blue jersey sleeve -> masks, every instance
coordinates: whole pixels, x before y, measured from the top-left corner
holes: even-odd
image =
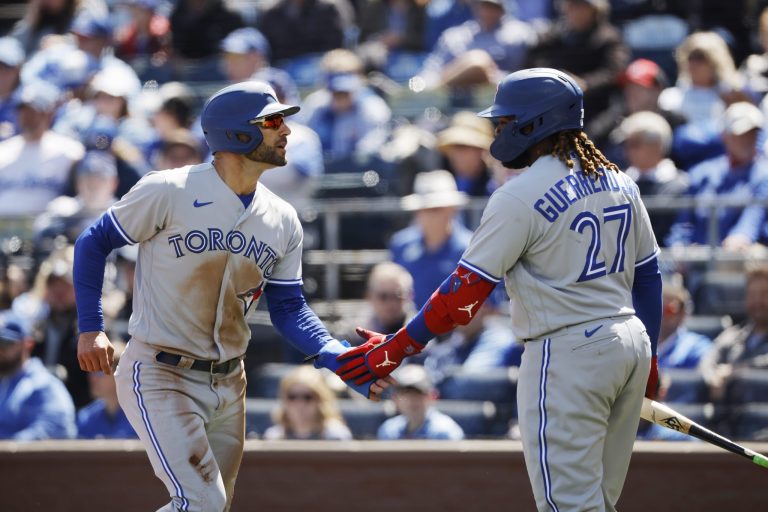
[[[644,324],[651,342],[652,354],[654,357],[657,352],[656,348],[659,335],[662,312],[662,282],[657,257],[636,268],[632,291],[633,305],[637,316]]]
[[[80,332],[104,331],[104,323],[101,300],[106,259],[109,253],[114,249],[127,245],[127,242],[114,225],[109,215],[105,213],[92,225],[85,230],[76,241],[75,248],[73,273],[78,315],[78,324]]]
[[[264,291],[268,304],[268,308],[273,326],[295,347],[314,361],[314,366],[318,368],[327,368],[334,372],[342,365],[335,358],[349,350],[349,342],[337,340],[331,336],[320,320],[307,304],[302,292],[300,285],[267,284]],[[350,381],[346,384],[357,392],[368,397],[370,384],[357,385]]]

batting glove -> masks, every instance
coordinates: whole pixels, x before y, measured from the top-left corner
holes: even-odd
[[[337,357],[338,361],[345,363],[335,372],[346,382],[354,380],[355,384],[361,385],[370,381],[386,377],[400,365],[405,357],[414,355],[422,351],[424,347],[409,336],[404,327],[394,334],[386,335],[360,328],[355,331],[367,341],[361,345],[352,349]]]
[[[656,397],[658,388],[658,383],[659,377],[658,372],[657,357],[653,356],[651,360],[651,364],[650,371],[646,387],[645,396],[653,401]]]

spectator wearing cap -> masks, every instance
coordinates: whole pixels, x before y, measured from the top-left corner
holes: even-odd
[[[283,96],[291,101],[299,101],[299,95],[295,83],[289,74],[281,69],[270,66],[270,46],[263,34],[254,28],[246,27],[230,32],[220,45],[224,73],[228,80],[234,83],[249,80],[259,80],[271,83],[277,92],[278,88]],[[273,85],[279,83],[279,88]]]
[[[298,121],[310,127],[316,131],[321,141],[326,167],[333,166],[349,170],[355,168],[355,161],[363,161],[377,152],[389,137],[390,129],[391,110],[383,99],[375,94],[367,85],[362,74],[362,62],[357,55],[347,49],[339,49],[326,53],[321,62],[324,78],[324,87],[308,95],[303,104],[301,112],[296,116]]]
[[[84,157],[84,149],[80,141],[55,133],[50,129],[53,117],[60,99],[60,91],[52,85],[42,82],[33,82],[22,87],[18,98],[17,111],[20,134],[0,142],[0,215],[36,215],[43,212],[50,201],[64,192],[73,166]]]
[[[272,50],[272,59],[277,62],[286,59],[293,59],[304,56],[325,52],[342,47],[344,38],[344,23],[340,12],[336,4],[329,0],[280,0],[263,12],[259,18],[257,27],[267,39]]]
[[[528,63],[529,67],[549,67],[563,70],[573,76],[584,92],[585,123],[589,123],[609,106],[611,96],[617,89],[617,81],[629,62],[629,52],[623,41],[619,30],[609,23],[610,5],[609,0],[563,0],[559,4],[562,17],[559,22],[553,24],[549,30],[542,34],[537,45],[530,50]]]
[[[49,370],[63,380],[77,408],[84,406],[90,401],[86,373],[80,370],[77,355],[77,318],[72,269],[74,258],[73,246],[68,245],[54,251],[42,263],[35,278],[33,288],[29,293],[42,305],[43,316],[35,321],[35,330],[38,342],[33,352]]]
[[[524,345],[516,339],[509,325],[509,318],[499,313],[501,304],[507,304],[506,296],[500,297],[497,291],[477,310],[470,323],[456,328],[446,339],[430,344],[426,349],[424,364],[433,381],[439,383],[446,377],[446,370],[460,366],[466,370],[480,372],[494,368],[520,366]]]
[[[643,58],[632,61],[619,78],[619,84],[621,88],[621,95],[603,112],[593,118],[586,129],[597,146],[607,155],[611,155],[611,159],[620,162],[624,162],[626,157],[616,145],[616,141],[610,136],[625,118],[635,113],[645,111],[654,112],[662,116],[673,130],[687,121],[681,114],[661,109],[658,103],[658,99],[661,93],[669,84],[664,71],[653,61]]]
[[[380,426],[377,436],[379,440],[423,439],[428,440],[464,440],[464,432],[458,424],[448,416],[440,412],[434,407],[434,403],[437,399],[437,393],[425,369],[419,365],[409,364],[395,371],[393,375],[397,381],[394,390],[393,399],[400,414],[387,420]]]
[[[64,236],[69,243],[73,243],[84,229],[92,224],[107,209],[116,201],[115,193],[118,185],[116,157],[108,150],[91,150],[86,153],[84,158],[75,167],[76,194],[74,197],[63,195],[51,201],[43,214],[37,217],[34,224],[36,246],[45,253],[50,252],[60,236]]]
[[[170,23],[167,17],[157,11],[161,0],[127,0],[130,20],[122,26],[115,35],[115,56],[129,63],[134,69],[141,70],[140,74],[144,80],[152,76],[152,68],[163,68],[167,63],[171,50],[171,42]]]
[[[0,142],[18,133],[18,127],[15,100],[14,96],[18,91],[20,83],[20,72],[25,59],[24,51],[20,43],[12,37],[2,37],[0,41]]]
[[[726,149],[726,155],[706,160],[688,171],[690,183],[686,195],[697,198],[716,198],[742,200],[747,206],[727,206],[716,209],[717,221],[717,239],[713,241],[727,250],[744,250],[757,241],[765,229],[765,205],[750,204],[750,200],[765,200],[768,196],[768,166],[764,158],[759,155],[756,146],[759,129],[764,125],[764,117],[757,107],[747,102],[737,102],[728,107],[724,114],[722,139]],[[709,216],[712,209],[705,207],[697,207],[691,211],[687,210],[681,211],[671,230],[667,241],[667,245],[709,244]]]
[[[23,441],[72,438],[76,436],[75,409],[72,400],[63,385],[57,378],[47,371],[39,359],[30,356],[35,342],[27,333],[23,322],[9,311],[2,311],[0,315],[0,439]]]
[[[662,297],[662,318],[658,344],[658,364],[660,369],[669,368],[695,368],[699,365],[701,358],[712,349],[712,340],[700,334],[688,330],[685,325],[686,318],[693,313],[693,303],[688,290],[684,287],[681,279],[669,280],[664,283]]]
[[[490,157],[488,149],[493,141],[493,126],[488,120],[478,116],[473,112],[461,111],[453,115],[449,126],[437,134],[437,147],[444,156],[447,170],[451,171],[455,176],[458,189],[470,196],[481,197],[489,196],[491,192],[491,173],[489,167]]]
[[[88,378],[90,393],[94,400],[77,412],[77,424],[78,438],[85,439],[130,439],[138,437],[129,422],[118,402],[114,375],[108,375],[100,372],[88,372]],[[113,366],[116,366],[125,347],[124,342],[116,341],[115,346],[115,351],[113,355]]]
[[[687,174],[677,168],[673,161],[667,158],[672,144],[672,130],[666,120],[658,113],[647,111],[639,111],[627,117],[618,128],[615,138],[622,143],[629,166],[625,171],[637,184],[642,197],[652,196],[665,198],[670,204],[687,192],[689,182]],[[665,240],[676,218],[676,212],[650,210],[649,214],[656,239],[661,241]]]
[[[432,0],[426,3],[425,14],[424,46],[427,51],[432,51],[435,47],[441,35],[449,28],[458,26],[472,19],[472,0]]]
[[[458,26],[446,29],[425,61],[419,74],[420,86],[431,88],[446,86],[461,88],[494,83],[507,72],[512,72],[524,67],[528,52],[536,40],[535,32],[529,25],[509,15],[502,0],[475,0],[471,3],[473,18]]]
[[[393,261],[407,269],[414,279],[414,301],[417,308],[421,308],[459,259],[468,245],[472,233],[456,220],[458,208],[467,204],[468,199],[465,193],[458,191],[454,177],[447,170],[436,170],[417,174],[414,185],[414,193],[402,198],[401,205],[404,210],[415,212],[413,225],[395,233],[392,237],[389,246]]]

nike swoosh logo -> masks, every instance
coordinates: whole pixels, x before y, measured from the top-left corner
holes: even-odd
[[[207,202],[200,202],[196,199],[193,204],[194,207],[197,208],[213,204],[213,201]]]
[[[590,337],[595,334],[598,330],[602,328],[603,324],[602,324],[597,327],[591,330],[585,330],[584,333],[585,337],[589,338]]]

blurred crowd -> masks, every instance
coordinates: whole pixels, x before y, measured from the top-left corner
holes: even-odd
[[[133,437],[117,403],[111,377],[79,371],[76,355],[77,332],[72,270],[72,244],[81,231],[148,172],[199,163],[210,158],[197,117],[204,100],[224,84],[252,79],[270,82],[283,102],[301,104],[301,112],[291,119],[287,166],[264,173],[263,183],[296,206],[305,222],[305,249],[387,249],[380,263],[342,267],[342,278],[351,276],[337,304],[322,308],[323,290],[306,290],[334,335],[359,344],[356,326],[392,333],[406,323],[460,259],[477,221],[475,206],[515,174],[489,157],[494,126],[473,113],[491,97],[499,77],[524,67],[541,66],[560,68],[575,78],[585,93],[585,128],[601,150],[638,183],[664,254],[664,316],[659,346],[660,396],[726,435],[768,440],[768,216],[768,140],[768,0],[281,0],[250,2],[215,0],[29,0],[20,16],[0,19],[0,433],[0,438]],[[412,438],[515,437],[515,373],[524,346],[510,332],[505,293],[500,288],[467,326],[431,343],[419,359],[403,367],[389,406],[365,405],[346,395],[335,378],[297,364],[302,358],[289,348],[264,348],[276,334],[256,328],[249,355],[249,434],[266,438]],[[127,342],[136,248],[123,248],[109,259],[103,308],[112,340]],[[397,211],[377,210],[342,218],[337,241],[328,240],[315,205],[342,198],[397,200]],[[642,424],[641,438],[677,438],[672,432]],[[323,270],[307,265],[308,282],[322,282]]]

